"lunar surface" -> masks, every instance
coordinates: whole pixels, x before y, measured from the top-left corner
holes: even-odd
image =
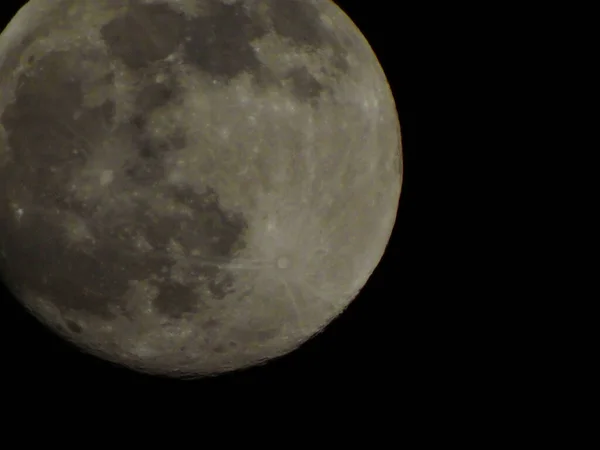
[[[400,128],[393,98],[383,70],[368,42],[348,17],[330,0],[31,0],[0,35],[0,272],[2,280],[28,310],[48,327],[86,352],[136,370],[171,376],[204,376],[256,365],[292,351],[328,325],[358,295],[382,257],[395,223],[402,178]]]

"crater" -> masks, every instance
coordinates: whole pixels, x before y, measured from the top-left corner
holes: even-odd
[[[291,260],[287,257],[286,256],[282,256],[277,259],[276,264],[279,269],[286,269],[290,268],[291,264]]]
[[[80,325],[75,322],[71,320],[66,320],[65,322],[67,326],[68,329],[74,333],[78,333],[76,334],[82,333],[83,329]]]

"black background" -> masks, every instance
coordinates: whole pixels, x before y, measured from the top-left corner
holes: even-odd
[[[417,162],[416,121],[417,21],[408,2],[386,0],[366,1],[338,0],[338,4],[359,27],[370,43],[387,75],[395,97],[403,135],[404,179],[396,224],[384,257],[367,284],[350,307],[323,332],[292,353],[262,366],[211,378],[191,381],[176,380],[140,374],[118,367],[82,353],[48,331],[18,304],[4,286],[0,286],[0,375],[4,386],[24,388],[24,392],[58,390],[64,398],[72,398],[92,392],[139,392],[143,394],[162,392],[177,392],[184,396],[198,393],[223,395],[246,390],[263,392],[265,396],[272,394],[285,397],[289,394],[320,391],[360,394],[398,400],[406,394],[405,387],[420,376],[418,366],[424,358],[420,354],[427,328],[425,314],[427,301],[422,294],[424,255],[420,253],[424,232],[418,221],[425,207],[417,183],[424,171]],[[13,16],[25,2],[2,2],[2,29],[6,26]]]

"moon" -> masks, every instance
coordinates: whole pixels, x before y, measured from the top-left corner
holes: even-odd
[[[19,301],[47,327],[86,352],[137,371],[176,377],[201,377],[258,365],[292,351],[323,329],[350,304],[368,280],[383,255],[395,223],[403,173],[400,125],[388,81],[369,43],[347,15],[330,0],[32,0],[19,11],[0,37],[0,276]]]

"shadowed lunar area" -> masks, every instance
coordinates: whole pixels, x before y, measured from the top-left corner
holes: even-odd
[[[329,0],[132,0],[124,3],[107,0],[33,0],[20,10],[0,38],[0,276],[20,301],[48,327],[87,352],[137,370],[176,377],[215,374],[259,364],[288,353],[319,332],[347,307],[369,278],[383,254],[395,220],[402,177],[400,130],[392,94],[374,52],[348,17]]]

